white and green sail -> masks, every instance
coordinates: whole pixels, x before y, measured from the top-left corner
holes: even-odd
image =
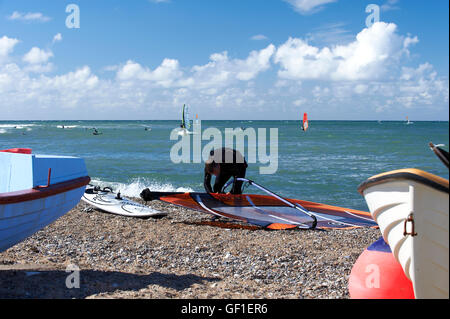
[[[189,113],[189,111],[188,107],[184,104],[183,106],[182,113],[181,127],[184,129],[190,129],[191,125]]]

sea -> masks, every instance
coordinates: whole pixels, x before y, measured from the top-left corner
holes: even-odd
[[[417,168],[448,179],[449,171],[429,148],[428,143],[444,144],[443,148],[448,150],[449,138],[449,121],[424,122],[418,121],[408,124],[404,121],[310,121],[308,130],[302,132],[299,121],[262,121],[240,120],[234,121],[200,121],[201,129],[185,136],[175,133],[180,123],[176,121],[0,121],[0,149],[19,148],[31,148],[35,154],[45,154],[75,156],[84,158],[92,184],[111,187],[125,196],[137,197],[145,187],[155,191],[203,191],[204,159],[199,153],[199,149],[206,154],[211,147],[222,145],[226,147],[225,133],[230,131],[244,137],[235,139],[232,146],[241,149],[248,162],[247,177],[275,193],[285,197],[368,211],[364,198],[357,191],[358,185],[373,175],[392,170],[406,168]],[[249,185],[243,192],[250,193],[261,193]],[[100,135],[93,135],[95,128]]]

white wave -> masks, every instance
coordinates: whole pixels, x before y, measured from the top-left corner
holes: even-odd
[[[8,132],[4,129],[0,128],[0,134],[3,134]]]
[[[33,127],[38,125],[34,124],[0,124],[0,128],[11,128],[22,129],[28,127]]]
[[[57,128],[60,128],[69,129],[78,127],[78,125],[57,125]]]
[[[112,182],[104,181],[94,178],[91,180],[91,184],[102,187],[111,187],[114,192],[120,192],[123,196],[139,198],[141,193],[143,189],[148,188],[152,191],[165,192],[193,192],[194,190],[190,188],[186,187],[176,187],[169,183],[162,183],[154,181],[150,181],[144,178],[140,178],[133,180],[128,184],[116,182]]]

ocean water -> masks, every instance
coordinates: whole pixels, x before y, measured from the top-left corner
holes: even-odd
[[[226,128],[253,128],[257,133],[259,128],[266,128],[265,136],[268,143],[270,137],[269,128],[278,129],[278,168],[275,174],[260,174],[260,168],[269,165],[258,162],[249,164],[246,176],[282,196],[368,211],[366,204],[356,187],[369,177],[382,172],[404,168],[418,168],[448,179],[449,172],[428,147],[428,143],[445,144],[448,151],[449,135],[449,122],[414,122],[411,126],[399,121],[380,122],[374,121],[311,121],[308,132],[300,131],[299,121],[201,121],[202,133],[208,128],[217,128],[223,135]],[[33,149],[33,153],[78,156],[84,158],[93,183],[105,186],[111,186],[125,195],[138,197],[140,192],[147,187],[156,191],[203,191],[203,163],[173,163],[170,158],[170,150],[179,141],[170,139],[170,132],[179,125],[178,121],[0,121],[0,149],[20,147]],[[244,155],[248,158],[248,142],[246,138]],[[208,139],[201,142],[203,147],[212,141]],[[102,135],[92,135],[95,127]],[[255,189],[246,189],[250,193],[256,193]],[[266,154],[271,153],[268,144]],[[195,135],[189,135],[192,141]]]

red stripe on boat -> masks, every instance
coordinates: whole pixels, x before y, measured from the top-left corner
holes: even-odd
[[[9,204],[16,203],[44,198],[65,192],[85,186],[90,182],[90,176],[86,176],[62,182],[51,185],[45,188],[36,188],[18,191],[4,193],[0,193],[0,204]]]
[[[0,152],[3,152],[16,153],[23,154],[32,154],[32,149],[26,148],[12,148],[14,149],[0,150]]]

